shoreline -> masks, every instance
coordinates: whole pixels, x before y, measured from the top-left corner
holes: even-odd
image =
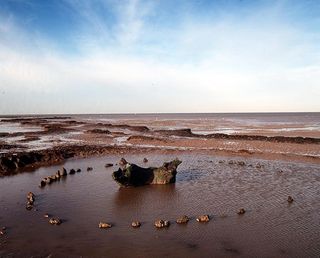
[[[202,153],[232,157],[255,157],[270,160],[281,160],[305,162],[320,164],[320,137],[307,137],[310,133],[306,132],[300,136],[292,136],[289,132],[282,135],[268,135],[267,131],[262,131],[271,127],[265,125],[259,129],[261,134],[248,134],[238,133],[234,134],[218,133],[199,134],[193,122],[187,122],[193,127],[182,129],[174,129],[170,126],[180,124],[181,120],[175,122],[166,120],[160,121],[156,120],[152,121],[129,120],[109,121],[104,122],[100,121],[82,120],[78,117],[66,116],[34,116],[32,117],[18,117],[1,119],[0,124],[8,128],[6,132],[0,132],[0,176],[15,174],[23,171],[37,168],[43,166],[48,166],[64,162],[69,158],[85,158],[112,154],[141,153],[156,152],[177,154],[185,152]],[[186,120],[180,125],[186,127]],[[312,135],[318,135],[316,130]],[[221,126],[226,123],[220,121]],[[235,127],[239,124],[229,125]],[[11,131],[10,126],[15,129]],[[207,127],[205,123],[203,128]]]
[[[176,149],[164,149],[160,147],[116,146],[83,145],[82,145],[71,145],[67,146],[61,146],[43,150],[1,154],[0,157],[0,177],[7,176],[30,171],[42,167],[46,167],[63,163],[72,158],[85,158],[98,157],[117,154],[119,156],[133,153],[148,154],[156,154],[156,153],[177,155],[186,153],[201,154],[209,154],[222,157],[235,158],[255,158],[265,160],[269,160],[287,161],[307,163],[320,164],[320,157],[306,156],[301,156],[285,154],[280,155],[278,154],[256,153],[251,153],[245,150],[240,151],[208,149],[195,149],[197,150],[187,149],[182,150]]]

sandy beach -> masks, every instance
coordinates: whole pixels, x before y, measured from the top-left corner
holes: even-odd
[[[320,113],[295,114],[205,115],[111,115],[3,117],[0,122],[1,165],[0,170],[0,228],[5,227],[0,238],[0,257],[153,257],[318,257],[320,253],[319,241],[320,137]],[[177,157],[183,162],[177,169],[176,184],[120,188],[112,178],[112,172],[117,170],[119,160],[123,157],[131,163],[144,167],[156,167]],[[38,186],[42,178],[54,174],[63,167],[82,171],[42,188]],[[26,210],[26,194],[31,191],[36,196],[32,210]],[[170,220],[170,228],[156,229],[153,224],[156,219]],[[62,224],[58,226],[49,225],[45,214],[62,219]],[[190,216],[188,225],[177,225],[174,220],[183,215]],[[197,223],[196,218],[207,213],[211,219],[208,223]],[[97,228],[100,221],[112,223],[112,228],[104,230]],[[142,224],[140,228],[132,228],[130,223],[138,219]],[[246,210],[245,215],[236,214],[242,208]],[[293,196],[293,203],[287,202],[288,196]],[[114,166],[105,167],[109,163]]]

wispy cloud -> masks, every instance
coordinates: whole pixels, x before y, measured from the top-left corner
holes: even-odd
[[[282,12],[290,10],[297,19],[303,19],[295,8],[289,7],[285,1],[277,2],[282,4],[249,7],[247,12],[229,12],[220,6],[218,11],[205,10],[202,17],[191,10],[173,18],[168,12],[161,10],[161,16],[157,15],[158,8],[167,8],[158,2],[132,0],[128,1],[96,1],[66,0],[63,6],[73,18],[76,24],[74,30],[66,30],[71,41],[63,42],[66,49],[61,49],[59,37],[55,40],[44,35],[39,28],[24,28],[16,13],[0,14],[0,109],[2,113],[62,113],[155,112],[218,112],[263,111],[320,111],[319,99],[320,95],[320,48],[317,44],[320,34],[316,29],[306,29],[304,20],[299,23],[292,23],[291,16]],[[171,27],[164,23],[165,18],[173,22]],[[318,23],[316,19],[307,22]]]

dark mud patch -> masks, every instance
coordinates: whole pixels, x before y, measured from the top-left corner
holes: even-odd
[[[43,126],[44,128],[44,132],[40,132],[40,134],[48,134],[59,133],[63,133],[68,132],[74,130],[70,128],[67,128],[65,124],[61,123],[54,124],[47,124]]]
[[[102,123],[98,123],[95,125],[110,128],[127,129],[133,131],[144,132],[148,132],[151,130],[146,126],[130,125],[124,124],[120,124]]]
[[[193,133],[192,133],[191,129],[178,129],[174,130],[156,130],[153,132],[158,133],[162,135],[171,136],[190,137],[198,137],[201,135],[197,135]]]
[[[136,148],[122,147],[91,145],[75,145],[71,146],[61,146],[50,149],[26,152],[8,153],[0,154],[0,176],[5,176],[19,173],[20,172],[26,171],[31,168],[33,169],[42,166],[48,166],[61,163],[67,159],[77,157],[87,157],[96,155],[111,154],[116,154],[128,152],[133,151],[137,153],[147,151],[147,148]]]
[[[86,133],[97,134],[110,134],[112,133],[108,130],[98,129],[94,129],[90,130],[87,130]]]
[[[157,130],[153,132],[163,135],[170,136],[190,137],[194,138],[215,139],[234,140],[257,141],[262,141],[282,143],[288,143],[309,144],[320,144],[320,138],[304,137],[297,137],[277,136],[273,136],[251,135],[237,135],[217,133],[213,134],[202,135],[193,133],[190,129],[178,129],[176,130]]]
[[[164,142],[170,142],[169,140],[162,138],[150,136],[136,135],[132,135],[134,136],[130,136],[127,140],[128,141],[149,141],[153,142],[157,141]]]
[[[123,132],[117,131],[113,131],[112,134],[114,137],[122,136],[126,136],[129,135]]]

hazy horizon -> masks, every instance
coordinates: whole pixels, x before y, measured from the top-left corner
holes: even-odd
[[[139,115],[189,115],[187,114],[196,115],[256,115],[254,114],[261,115],[273,115],[271,114],[279,115],[284,114],[282,115],[307,114],[320,114],[320,112],[315,111],[313,112],[303,112],[305,111],[297,112],[284,111],[286,112],[279,111],[281,112],[273,111],[275,112],[150,112],[122,113],[115,113],[117,112],[111,113],[32,113],[26,114],[28,113],[22,114],[0,114],[0,117],[13,116],[83,116],[88,116],[92,115],[96,116],[111,115],[109,116],[116,115],[114,116],[121,115],[128,115],[130,116]]]
[[[247,0],[220,1],[163,1],[129,0],[125,1],[103,0],[88,1],[82,0],[40,1],[31,0],[5,0],[0,2],[0,115],[65,114],[192,113],[234,113],[319,112],[320,108],[320,1],[268,0],[255,1]]]

